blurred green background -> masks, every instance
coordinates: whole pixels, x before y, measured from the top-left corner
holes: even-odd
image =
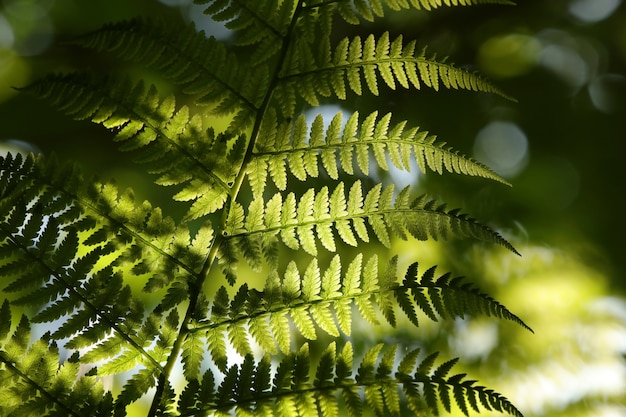
[[[461,243],[444,244],[395,242],[393,251],[427,266],[438,264],[442,273],[449,270],[464,274],[522,318],[535,330],[534,336],[511,324],[488,320],[459,320],[446,327],[430,325],[406,333],[463,358],[466,372],[508,396],[527,416],[626,416],[626,291],[624,246],[626,198],[624,194],[626,143],[626,5],[620,0],[528,0],[517,5],[443,9],[432,12],[388,13],[386,19],[358,27],[338,25],[336,37],[390,30],[392,38],[400,34],[463,67],[478,71],[518,101],[514,102],[490,95],[451,91],[382,90],[379,98],[366,95],[312,110],[317,112],[358,111],[362,114],[392,112],[395,121],[406,119],[495,169],[513,184],[512,188],[459,176],[392,172],[379,174],[402,185],[411,183],[493,225],[524,255],[520,259],[502,250]],[[176,215],[177,210],[132,161],[132,156],[117,152],[106,129],[88,123],[73,121],[10,87],[20,87],[47,73],[80,69],[100,73],[125,72],[150,79],[153,75],[135,65],[116,63],[106,56],[63,45],[63,41],[107,23],[139,16],[179,22],[195,21],[197,26],[221,38],[229,36],[219,25],[211,24],[198,7],[185,0],[91,0],[0,0],[0,151],[32,151],[56,154],[64,160],[78,161],[85,171],[104,179],[115,178],[122,187],[132,186],[139,198],[148,199]],[[364,339],[374,336],[362,330]]]

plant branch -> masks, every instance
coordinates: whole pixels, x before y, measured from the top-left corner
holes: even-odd
[[[178,336],[173,345],[168,360],[159,377],[157,388],[147,417],[156,417],[164,392],[167,381],[180,354],[184,342],[189,332],[189,327],[193,319],[193,315],[204,283],[217,256],[221,243],[225,237],[223,232],[231,205],[237,197],[246,174],[246,167],[253,155],[254,146],[259,135],[262,122],[270,104],[273,93],[279,82],[279,75],[286,56],[289,44],[299,13],[302,8],[303,0],[299,0],[293,16],[291,24],[286,34],[282,39],[282,47],[272,79],[261,106],[257,111],[256,119],[241,167],[230,191],[230,199],[223,209],[222,222],[216,230],[216,237],[213,241],[197,282],[189,283],[190,299]]]

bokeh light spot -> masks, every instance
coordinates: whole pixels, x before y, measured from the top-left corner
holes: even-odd
[[[558,74],[571,85],[578,87],[582,85],[588,80],[590,71],[586,62],[577,52],[569,48],[559,45],[553,44],[544,47],[540,55],[540,60],[543,65]]]
[[[572,34],[561,30],[551,29],[547,29],[538,34],[537,38],[542,43],[542,48],[539,54],[539,64],[554,73],[559,77],[575,91],[587,84],[599,71],[603,52],[597,43],[588,38],[579,36],[572,36]]]
[[[49,13],[56,0],[42,0],[37,2],[28,0],[4,0],[3,4],[7,20],[9,21],[13,29],[15,40],[13,47],[21,56],[33,56],[41,53],[51,45],[54,34],[54,28]]]
[[[0,156],[4,156],[10,153],[14,155],[18,153],[26,155],[32,152],[32,153],[37,154],[42,151],[35,145],[31,143],[22,140],[14,139],[7,139],[9,140],[0,141]]]
[[[530,36],[519,34],[509,34],[502,36],[496,36],[489,39],[480,46],[477,59],[482,71],[492,77],[496,77],[507,78],[521,75],[527,72],[533,68],[536,62],[541,46],[537,39]]]
[[[454,336],[450,341],[454,354],[462,355],[468,359],[486,359],[493,349],[497,347],[499,337],[497,324],[490,320],[477,320],[457,319],[455,322],[455,329]]]
[[[523,131],[514,123],[502,121],[493,121],[478,132],[474,145],[474,154],[477,159],[490,167],[504,177],[511,177],[516,175],[523,170],[526,165],[528,158],[528,143],[527,138]]]
[[[623,110],[624,106],[624,99],[626,91],[626,77],[619,74],[604,74],[593,79],[588,86],[588,90],[592,103],[597,109],[606,113],[611,113]]]
[[[569,13],[584,23],[594,23],[605,19],[611,15],[617,8],[621,4],[621,0],[573,0],[569,6]]]
[[[15,38],[12,27],[3,14],[0,13],[0,48],[10,48],[14,45]]]

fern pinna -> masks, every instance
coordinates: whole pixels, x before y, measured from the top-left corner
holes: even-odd
[[[484,0],[312,0],[201,0],[205,13],[234,31],[233,41],[225,44],[194,30],[140,20],[112,24],[78,38],[74,43],[144,64],[178,87],[176,95],[162,97],[155,86],[111,76],[102,80],[86,74],[52,74],[23,89],[77,119],[89,119],[111,130],[122,151],[132,151],[159,185],[171,187],[174,200],[189,203],[184,217],[177,222],[149,203],[135,201],[131,190],[119,192],[113,183],[83,178],[78,169],[48,156],[7,155],[0,160],[0,271],[4,301],[0,310],[0,414],[10,416],[121,416],[142,397],[149,399],[148,416],[261,415],[363,415],[367,409],[377,415],[450,411],[454,404],[465,414],[485,408],[522,416],[505,397],[459,374],[449,374],[457,359],[436,363],[437,353],[422,354],[416,346],[374,344],[357,356],[352,328],[355,319],[373,326],[382,320],[395,327],[400,317],[418,327],[422,320],[439,320],[483,313],[527,325],[505,307],[464,280],[446,273],[437,278],[434,266],[419,274],[417,260],[403,272],[395,255],[388,256],[393,239],[471,238],[494,243],[518,253],[501,235],[471,217],[423,195],[368,181],[369,167],[409,169],[413,159],[422,171],[449,172],[507,182],[493,171],[405,121],[391,121],[391,115],[338,114],[325,123],[321,115],[308,122],[302,112],[326,98],[342,100],[351,94],[378,94],[381,88],[454,88],[506,95],[478,76],[388,34],[330,41],[335,18],[355,25],[381,17],[386,11],[507,2]],[[48,332],[31,344],[31,323],[50,323]],[[123,386],[112,390],[104,387],[102,377],[125,375]],[[332,342],[315,354],[309,350],[321,337]],[[311,177],[328,177],[320,187]],[[211,120],[228,120],[226,129]]]

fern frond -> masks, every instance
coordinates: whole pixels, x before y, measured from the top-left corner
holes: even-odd
[[[529,329],[519,317],[460,278],[436,277],[434,267],[418,275],[417,262],[399,277],[395,257],[379,272],[378,256],[315,258],[304,268],[296,261],[280,262],[284,247],[317,256],[321,245],[330,253],[368,241],[390,247],[394,239],[470,237],[515,249],[498,233],[466,215],[422,196],[413,198],[408,187],[396,193],[393,186],[364,189],[360,182],[285,192],[291,175],[303,181],[325,170],[334,182],[357,169],[368,175],[370,160],[384,170],[391,165],[408,170],[414,157],[421,171],[451,172],[507,182],[486,167],[435,141],[434,137],[374,112],[360,121],[358,112],[350,116],[344,128],[340,113],[326,127],[320,115],[308,127],[304,116],[294,117],[299,102],[318,105],[322,96],[346,99],[349,92],[379,94],[379,88],[449,88],[505,94],[475,74],[456,67],[388,34],[332,40],[333,18],[338,12],[346,21],[372,20],[390,10],[507,2],[503,0],[196,0],[214,20],[223,22],[235,33],[232,42],[221,43],[190,26],[183,28],[137,20],[105,26],[80,38],[73,43],[146,65],[196,101],[186,106],[173,96],[161,97],[155,86],[110,78],[97,80],[82,74],[50,75],[24,89],[76,119],[88,119],[113,131],[122,151],[133,151],[160,185],[177,187],[173,199],[191,205],[179,224],[148,202],[136,203],[132,190],[120,193],[113,184],[84,180],[77,171],[42,157],[0,157],[0,270],[6,299],[0,307],[0,415],[124,415],[127,407],[155,389],[148,415],[285,415],[360,416],[368,409],[378,416],[398,415],[423,405],[435,414],[456,402],[461,411],[495,409],[520,417],[519,411],[503,396],[451,372],[457,360],[436,363],[437,353],[419,360],[421,353],[378,344],[357,358],[349,341],[339,350],[333,341],[321,353],[302,341],[350,336],[353,321],[360,318],[371,325],[383,320],[395,327],[401,313],[417,327],[419,313],[433,320],[480,314],[511,320]],[[241,259],[257,274],[269,268],[262,290],[252,288],[253,279],[234,288]],[[54,322],[54,330],[31,343],[30,322]],[[231,122],[223,131],[205,130],[205,116],[213,114]],[[95,377],[124,376],[120,386],[105,394]],[[216,288],[207,281],[218,267],[233,288]],[[33,309],[32,317],[13,324],[11,305]],[[173,381],[176,364],[182,363],[183,391]],[[145,307],[139,288],[159,297]],[[70,351],[71,357],[61,364],[57,342]],[[240,191],[247,174],[253,198]],[[273,194],[267,186],[269,176],[280,192]],[[233,365],[232,351],[244,360]]]
[[[145,367],[130,378],[123,397],[132,402],[155,383],[155,378],[168,356],[178,325],[175,307],[188,298],[190,292],[183,286],[197,277],[193,267],[199,268],[212,235],[211,229],[205,225],[191,241],[188,233],[174,233],[171,221],[146,204],[135,208],[128,194],[119,197],[111,186],[97,189],[96,198],[89,197],[95,192],[81,178],[79,172],[60,169],[55,161],[31,156],[25,159],[19,156],[0,158],[1,206],[12,205],[0,223],[0,253],[11,260],[0,266],[5,285],[3,292],[16,294],[14,304],[32,306],[40,310],[32,320],[39,322],[57,321],[58,327],[49,337],[53,340],[64,340],[67,349],[87,349],[80,360],[83,365],[104,361],[97,371],[101,375],[125,372],[140,366]],[[178,276],[168,276],[161,286],[169,285],[168,292],[156,310],[147,314],[141,303],[121,277],[135,262],[135,271],[154,278],[160,274],[170,274],[178,270]],[[112,259],[106,268],[99,265],[102,258]],[[88,252],[78,255],[79,243]],[[186,254],[176,257],[181,248],[186,248]],[[172,310],[163,321],[162,312]],[[142,263],[136,264],[140,255],[145,255]],[[177,296],[171,294],[182,286]],[[159,257],[166,262],[157,262]]]
[[[190,328],[190,335],[196,350],[200,351],[202,346],[208,347],[214,361],[224,371],[227,361],[227,343],[232,344],[242,356],[253,353],[251,346],[253,340],[269,354],[275,354],[278,348],[285,353],[289,352],[294,336],[288,330],[288,321],[292,322],[305,340],[317,340],[319,329],[331,336],[338,337],[340,331],[349,336],[355,310],[370,324],[379,324],[379,311],[390,325],[396,326],[394,298],[398,306],[415,326],[420,326],[416,312],[420,310],[432,320],[479,315],[493,316],[513,321],[533,332],[522,320],[492,298],[458,278],[450,279],[450,274],[445,274],[434,281],[435,267],[427,269],[417,281],[417,263],[411,264],[402,281],[398,283],[397,258],[392,258],[383,272],[379,273],[377,256],[373,256],[365,261],[360,253],[342,270],[340,255],[334,256],[325,270],[320,269],[317,260],[313,259],[301,274],[294,261],[289,263],[282,278],[273,273],[268,278],[263,292],[248,288],[245,283],[239,287],[235,296],[231,299],[224,287],[219,288],[209,317],[197,319]],[[183,362],[189,375],[197,378],[198,368],[192,369],[184,355]]]
[[[288,171],[301,181],[318,176],[320,162],[330,177],[335,180],[339,178],[338,166],[346,173],[352,175],[354,171],[354,160],[362,172],[367,175],[369,170],[370,161],[374,160],[380,169],[389,170],[388,160],[397,168],[410,171],[411,161],[414,157],[420,169],[424,173],[429,169],[440,174],[445,170],[449,172],[486,178],[510,185],[507,181],[482,164],[455,151],[444,142],[436,142],[436,137],[421,131],[417,128],[406,128],[406,120],[392,125],[390,113],[378,119],[378,112],[373,112],[361,121],[358,112],[353,113],[342,128],[343,122],[341,113],[336,114],[325,130],[322,115],[317,115],[309,129],[306,123],[304,115],[300,115],[295,121],[278,124],[275,112],[270,112],[263,122],[259,141],[255,143],[254,160],[248,165],[247,174],[255,197],[261,197],[266,185],[268,175],[280,191],[287,188],[286,176]]]
[[[391,42],[388,31],[377,38],[370,34],[363,42],[359,36],[352,39],[345,38],[339,42],[332,53],[330,49],[321,54],[306,50],[309,46],[304,43],[299,43],[290,50],[289,60],[280,75],[280,82],[277,88],[277,97],[283,102],[293,102],[298,95],[313,107],[319,105],[319,96],[328,97],[332,95],[340,99],[346,99],[346,84],[356,95],[361,95],[365,87],[374,95],[379,95],[379,78],[388,88],[395,89],[398,85],[406,89],[412,88],[420,89],[422,84],[435,90],[444,87],[450,89],[460,89],[493,93],[509,99],[507,95],[476,74],[459,68],[449,63],[445,59],[439,60],[434,56],[427,56],[425,49],[416,54],[416,41],[405,44],[401,35]],[[291,107],[278,105],[286,118],[292,117]]]
[[[252,54],[252,62],[257,62],[268,59],[279,51],[283,39],[287,32],[295,13],[296,2],[291,0],[284,1],[280,0],[260,1],[201,0],[194,0],[194,4],[207,4],[204,13],[213,17],[214,21],[225,22],[226,27],[232,30],[236,34],[235,41],[237,45],[253,45],[257,48]]]
[[[169,285],[172,281],[172,271],[180,278],[194,279],[202,264],[206,251],[213,243],[213,230],[209,222],[204,223],[192,239],[187,229],[182,226],[176,227],[172,219],[163,216],[161,210],[144,201],[141,205],[135,202],[132,189],[120,194],[112,183],[102,184],[84,180],[80,172],[74,167],[61,167],[54,158],[12,156],[8,155],[0,160],[0,175],[2,187],[0,191],[0,207],[7,209],[2,212],[10,213],[6,220],[15,230],[25,223],[25,209],[35,203],[40,209],[39,216],[31,217],[28,222],[30,234],[20,237],[47,244],[48,250],[53,252],[55,267],[69,262],[78,278],[81,274],[87,277],[99,258],[115,252],[115,261],[111,265],[116,268],[130,264],[135,275],[141,275],[150,279],[145,289],[149,291]],[[76,259],[72,259],[79,244],[84,245],[87,252]],[[22,281],[27,285],[36,286],[39,281],[23,280],[10,285],[18,287]],[[62,230],[61,240],[53,239],[57,234],[56,229]]]
[[[79,417],[86,415],[113,416],[113,399],[110,393],[105,393],[102,383],[92,376],[79,376],[79,356],[73,355],[64,361],[61,360],[58,347],[45,336],[30,345],[30,322],[23,315],[10,336],[7,332],[0,336],[0,396],[2,403],[0,410],[5,416],[33,416],[38,415]],[[8,299],[2,305],[2,324],[9,329],[13,326]]]
[[[487,410],[494,409],[518,417],[523,415],[503,395],[475,384],[475,381],[465,379],[464,373],[447,377],[456,359],[441,364],[431,373],[414,371],[417,351],[412,351],[400,356],[401,368],[394,366],[398,359],[397,346],[392,346],[384,350],[382,343],[370,349],[358,365],[355,373],[352,368],[352,348],[348,342],[339,354],[333,341],[324,351],[317,365],[312,364],[307,344],[297,351],[291,352],[279,362],[273,376],[266,356],[257,364],[251,355],[247,355],[241,365],[234,365],[226,370],[224,380],[217,390],[213,387],[208,391],[194,391],[198,386],[197,382],[191,382],[185,391],[185,408],[179,410],[182,416],[191,416],[201,410],[205,413],[234,411],[238,415],[257,415],[273,409],[272,415],[282,416],[318,414],[319,409],[324,417],[336,415],[338,394],[344,399],[343,404],[349,415],[360,416],[366,404],[377,416],[396,415],[402,410],[402,400],[406,399],[408,403],[424,402],[435,415],[439,413],[438,399],[445,409],[450,411],[451,395],[462,410],[479,403]],[[207,370],[203,379],[214,380],[212,372]],[[249,383],[256,380],[266,381],[258,387]]]
[[[410,292],[416,305],[430,318],[436,321],[438,315],[442,318],[459,317],[463,318],[465,314],[493,316],[512,321],[532,332],[532,329],[500,303],[467,282],[461,277],[452,278],[450,273],[446,273],[435,280],[435,266],[426,270],[418,282],[418,264],[414,263],[409,266],[401,287],[396,288],[396,297],[401,292]],[[399,297],[397,302],[401,303]]]
[[[182,87],[183,93],[194,96],[198,104],[211,106],[211,111],[216,114],[232,115],[233,119],[247,121],[237,126],[237,130],[242,131],[246,128],[254,111],[259,108],[269,82],[268,70],[264,64],[257,63],[253,72],[249,71],[242,65],[234,54],[228,51],[224,44],[212,37],[207,38],[203,31],[197,32],[193,26],[165,25],[143,20],[133,20],[107,25],[96,31],[83,35],[72,42],[80,46],[110,53],[122,59],[137,62],[154,69],[166,79]]]
[[[359,17],[371,22],[378,18],[383,17],[385,12],[384,5],[393,11],[400,11],[413,9],[418,10],[428,10],[428,11],[442,7],[465,6],[487,4],[515,5],[515,2],[508,0],[389,0],[385,1],[375,0],[315,0],[307,7],[331,7],[336,8],[338,14],[348,23],[358,25],[360,21]]]
[[[132,85],[114,80],[93,81],[82,74],[49,76],[24,89],[48,101],[60,110],[77,119],[90,119],[118,132],[113,140],[123,143],[120,150],[139,152],[138,161],[148,164],[148,172],[159,176],[155,182],[161,186],[184,186],[173,198],[178,201],[193,201],[187,216],[188,220],[199,218],[223,208],[229,191],[229,186],[237,175],[237,169],[232,169],[241,164],[242,155],[233,151],[233,145],[246,139],[242,136],[216,136],[211,130],[204,132],[200,114],[191,116],[186,105],[176,111],[174,97],[170,97],[160,100],[155,87],[146,88],[142,82]]]
[[[461,238],[472,238],[501,245],[519,255],[512,245],[496,232],[456,209],[447,211],[445,204],[438,203],[424,195],[418,197],[411,201],[409,197],[409,186],[402,190],[393,203],[394,185],[383,188],[380,184],[372,188],[363,199],[362,184],[358,181],[352,185],[346,199],[344,185],[341,181],[331,194],[325,186],[317,193],[312,189],[307,190],[296,203],[295,194],[289,193],[283,202],[281,194],[276,194],[264,207],[255,200],[250,206],[246,219],[256,219],[252,221],[243,220],[241,205],[236,211],[239,215],[229,217],[224,233],[225,239],[234,242],[235,247],[258,243],[262,237],[271,244],[282,243],[292,249],[301,248],[308,253],[315,256],[317,252],[316,238],[329,251],[334,251],[336,238],[332,230],[336,231],[345,243],[354,244],[357,235],[362,241],[369,241],[369,233],[366,227],[366,221],[376,237],[384,246],[389,247],[394,236],[406,239],[407,234],[420,240],[456,237]],[[258,265],[261,260],[258,254],[242,253],[249,265]]]

